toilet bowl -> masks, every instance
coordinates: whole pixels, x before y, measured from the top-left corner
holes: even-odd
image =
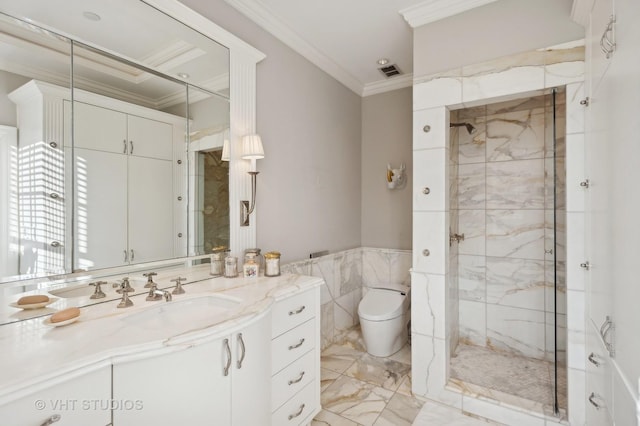
[[[369,289],[358,305],[358,313],[365,346],[368,353],[378,357],[386,357],[400,350],[408,340],[407,326],[410,318],[410,287],[396,284],[387,284]]]

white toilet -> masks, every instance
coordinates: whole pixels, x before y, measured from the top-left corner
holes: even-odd
[[[362,333],[367,352],[372,355],[379,357],[386,357],[400,350],[408,340],[408,331],[407,327],[410,317],[410,287],[397,284],[388,284],[369,289],[359,304],[358,311]]]

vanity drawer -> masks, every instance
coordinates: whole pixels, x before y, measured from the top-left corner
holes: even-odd
[[[315,346],[316,336],[315,331],[315,318],[313,318],[301,325],[272,340],[272,375],[274,375],[307,352]]]
[[[272,425],[277,426],[293,426],[307,423],[311,420],[309,416],[316,411],[319,402],[314,383],[309,384],[272,414]]]
[[[278,373],[272,379],[272,411],[276,410],[296,393],[302,389],[315,378],[315,358],[316,352],[311,350]]]
[[[308,320],[316,315],[315,309],[316,303],[316,291],[310,290],[277,302],[272,312],[272,339]]]

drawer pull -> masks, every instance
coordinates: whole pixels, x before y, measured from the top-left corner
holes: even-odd
[[[602,406],[595,401],[595,400],[597,397],[595,393],[593,391],[588,398],[589,402],[597,409],[599,410]]]
[[[61,415],[57,414],[55,414],[53,415],[43,423],[42,422],[41,426],[47,426],[57,422],[61,419]]]
[[[598,367],[602,364],[596,359],[596,355],[592,352],[588,357],[588,360],[597,367]]]
[[[291,350],[299,348],[304,343],[305,339],[303,337],[298,344],[292,345],[289,346],[288,349]]]
[[[290,385],[298,383],[302,380],[305,374],[304,370],[303,372],[301,372],[298,378],[293,380],[289,380],[288,383],[288,385]]]
[[[302,305],[304,306],[302,306],[296,310],[289,311],[289,316],[290,316],[294,315],[299,314],[305,310],[306,308],[306,306]]]
[[[223,371],[224,376],[228,376],[230,367],[231,365],[231,351],[229,343],[229,339],[224,339],[224,343],[226,351],[227,359],[227,361]]]
[[[295,418],[300,416],[302,413],[305,407],[305,404],[302,404],[297,412],[288,416],[288,420],[291,420]]]

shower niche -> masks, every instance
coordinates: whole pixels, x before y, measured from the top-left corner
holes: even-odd
[[[567,398],[566,347],[567,338],[566,325],[565,128],[565,91],[553,89],[532,97],[450,111],[449,188],[449,337],[449,383],[468,392],[510,404],[556,416],[566,416]]]

